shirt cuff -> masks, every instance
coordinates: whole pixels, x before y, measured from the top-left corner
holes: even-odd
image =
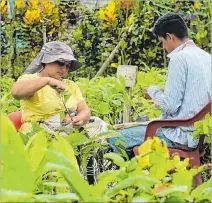
[[[159,88],[155,86],[152,86],[148,88],[147,91],[147,92],[151,98],[154,98],[154,95],[159,91],[161,90]]]

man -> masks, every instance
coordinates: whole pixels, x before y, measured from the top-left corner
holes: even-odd
[[[159,38],[163,45],[163,47],[168,53],[169,62],[167,79],[164,92],[154,86],[149,87],[146,91],[153,101],[162,111],[161,119],[183,119],[192,117],[200,111],[211,99],[211,55],[203,50],[197,47],[193,41],[188,38],[188,30],[185,21],[176,13],[168,13],[158,19],[153,28],[153,34]],[[167,142],[168,147],[176,148],[176,143],[187,146],[194,149],[198,144],[198,140],[193,140],[191,134],[194,129],[191,125],[186,127],[166,128],[157,129],[156,135],[163,139]],[[125,130],[120,131],[123,136],[113,139],[112,137],[109,141],[113,146],[117,139],[120,139],[126,143],[126,148],[130,148],[134,146],[139,145],[143,142],[146,129],[146,126],[139,126],[131,129],[131,134]]]

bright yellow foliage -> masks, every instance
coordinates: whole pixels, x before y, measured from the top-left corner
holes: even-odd
[[[38,0],[29,0],[28,2],[30,7],[31,6],[33,8],[37,8],[38,6],[38,2],[39,4]]]
[[[47,0],[46,1],[42,1],[41,7],[42,5],[42,11],[44,15],[50,16],[52,14],[55,7],[56,6],[52,3],[50,2],[52,1]]]
[[[108,5],[107,4],[106,8],[102,9],[100,9],[99,14],[100,20],[105,21],[106,21],[106,25],[103,26],[105,27],[109,27],[109,25],[110,25],[115,21],[117,20],[116,7],[116,5],[114,1],[110,1]]]
[[[141,145],[138,149],[139,156],[140,155],[147,153],[149,151],[156,151],[163,152],[165,156],[165,157],[169,158],[169,154],[166,142],[165,141],[161,141],[158,137],[153,137],[153,139],[150,138]],[[146,167],[147,167],[151,165],[150,160],[150,154],[148,154],[143,156],[139,159],[139,163],[143,168]]]
[[[34,10],[27,10],[24,16],[24,22],[29,25],[31,25],[36,22],[39,22],[41,18],[41,13],[40,9],[36,9]]]
[[[194,8],[196,9],[200,8],[201,4],[200,2],[196,1],[194,4]]]
[[[1,1],[0,8],[1,6],[1,14],[3,14],[7,12],[7,6],[6,1],[2,0],[4,1]]]
[[[25,1],[23,0],[16,0],[15,3],[15,7],[17,10],[21,10],[24,6],[25,5]]]

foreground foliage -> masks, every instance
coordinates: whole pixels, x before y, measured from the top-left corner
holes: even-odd
[[[140,155],[127,162],[117,154],[111,153],[105,155],[105,158],[111,160],[121,168],[115,171],[105,171],[98,176],[98,181],[96,185],[88,185],[81,174],[73,159],[68,157],[72,154],[70,146],[64,139],[62,142],[63,149],[58,147],[61,145],[56,143],[63,137],[52,138],[48,147],[40,144],[47,142],[40,142],[47,138],[42,131],[30,139],[26,147],[10,122],[6,116],[2,114],[2,136],[1,151],[2,155],[1,166],[2,181],[1,194],[1,202],[68,202],[75,200],[82,202],[134,202],[138,201],[155,202],[211,202],[210,195],[211,191],[210,180],[204,183],[194,190],[192,188],[192,177],[199,172],[205,170],[208,166],[202,166],[196,169],[188,169],[188,159],[181,161],[179,156],[169,157],[165,143],[161,143],[159,139],[147,140],[139,149]],[[41,179],[37,179],[42,170],[48,171]],[[45,152],[45,156],[39,156]]]

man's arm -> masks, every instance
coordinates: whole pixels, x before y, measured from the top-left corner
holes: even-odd
[[[157,105],[162,109],[162,111],[168,114],[174,114],[178,110],[182,103],[184,95],[186,85],[187,71],[186,66],[180,59],[175,56],[175,57],[171,58],[169,65],[167,79],[164,92],[162,91],[158,88],[154,86],[151,86],[147,91],[150,96],[156,104]]]

